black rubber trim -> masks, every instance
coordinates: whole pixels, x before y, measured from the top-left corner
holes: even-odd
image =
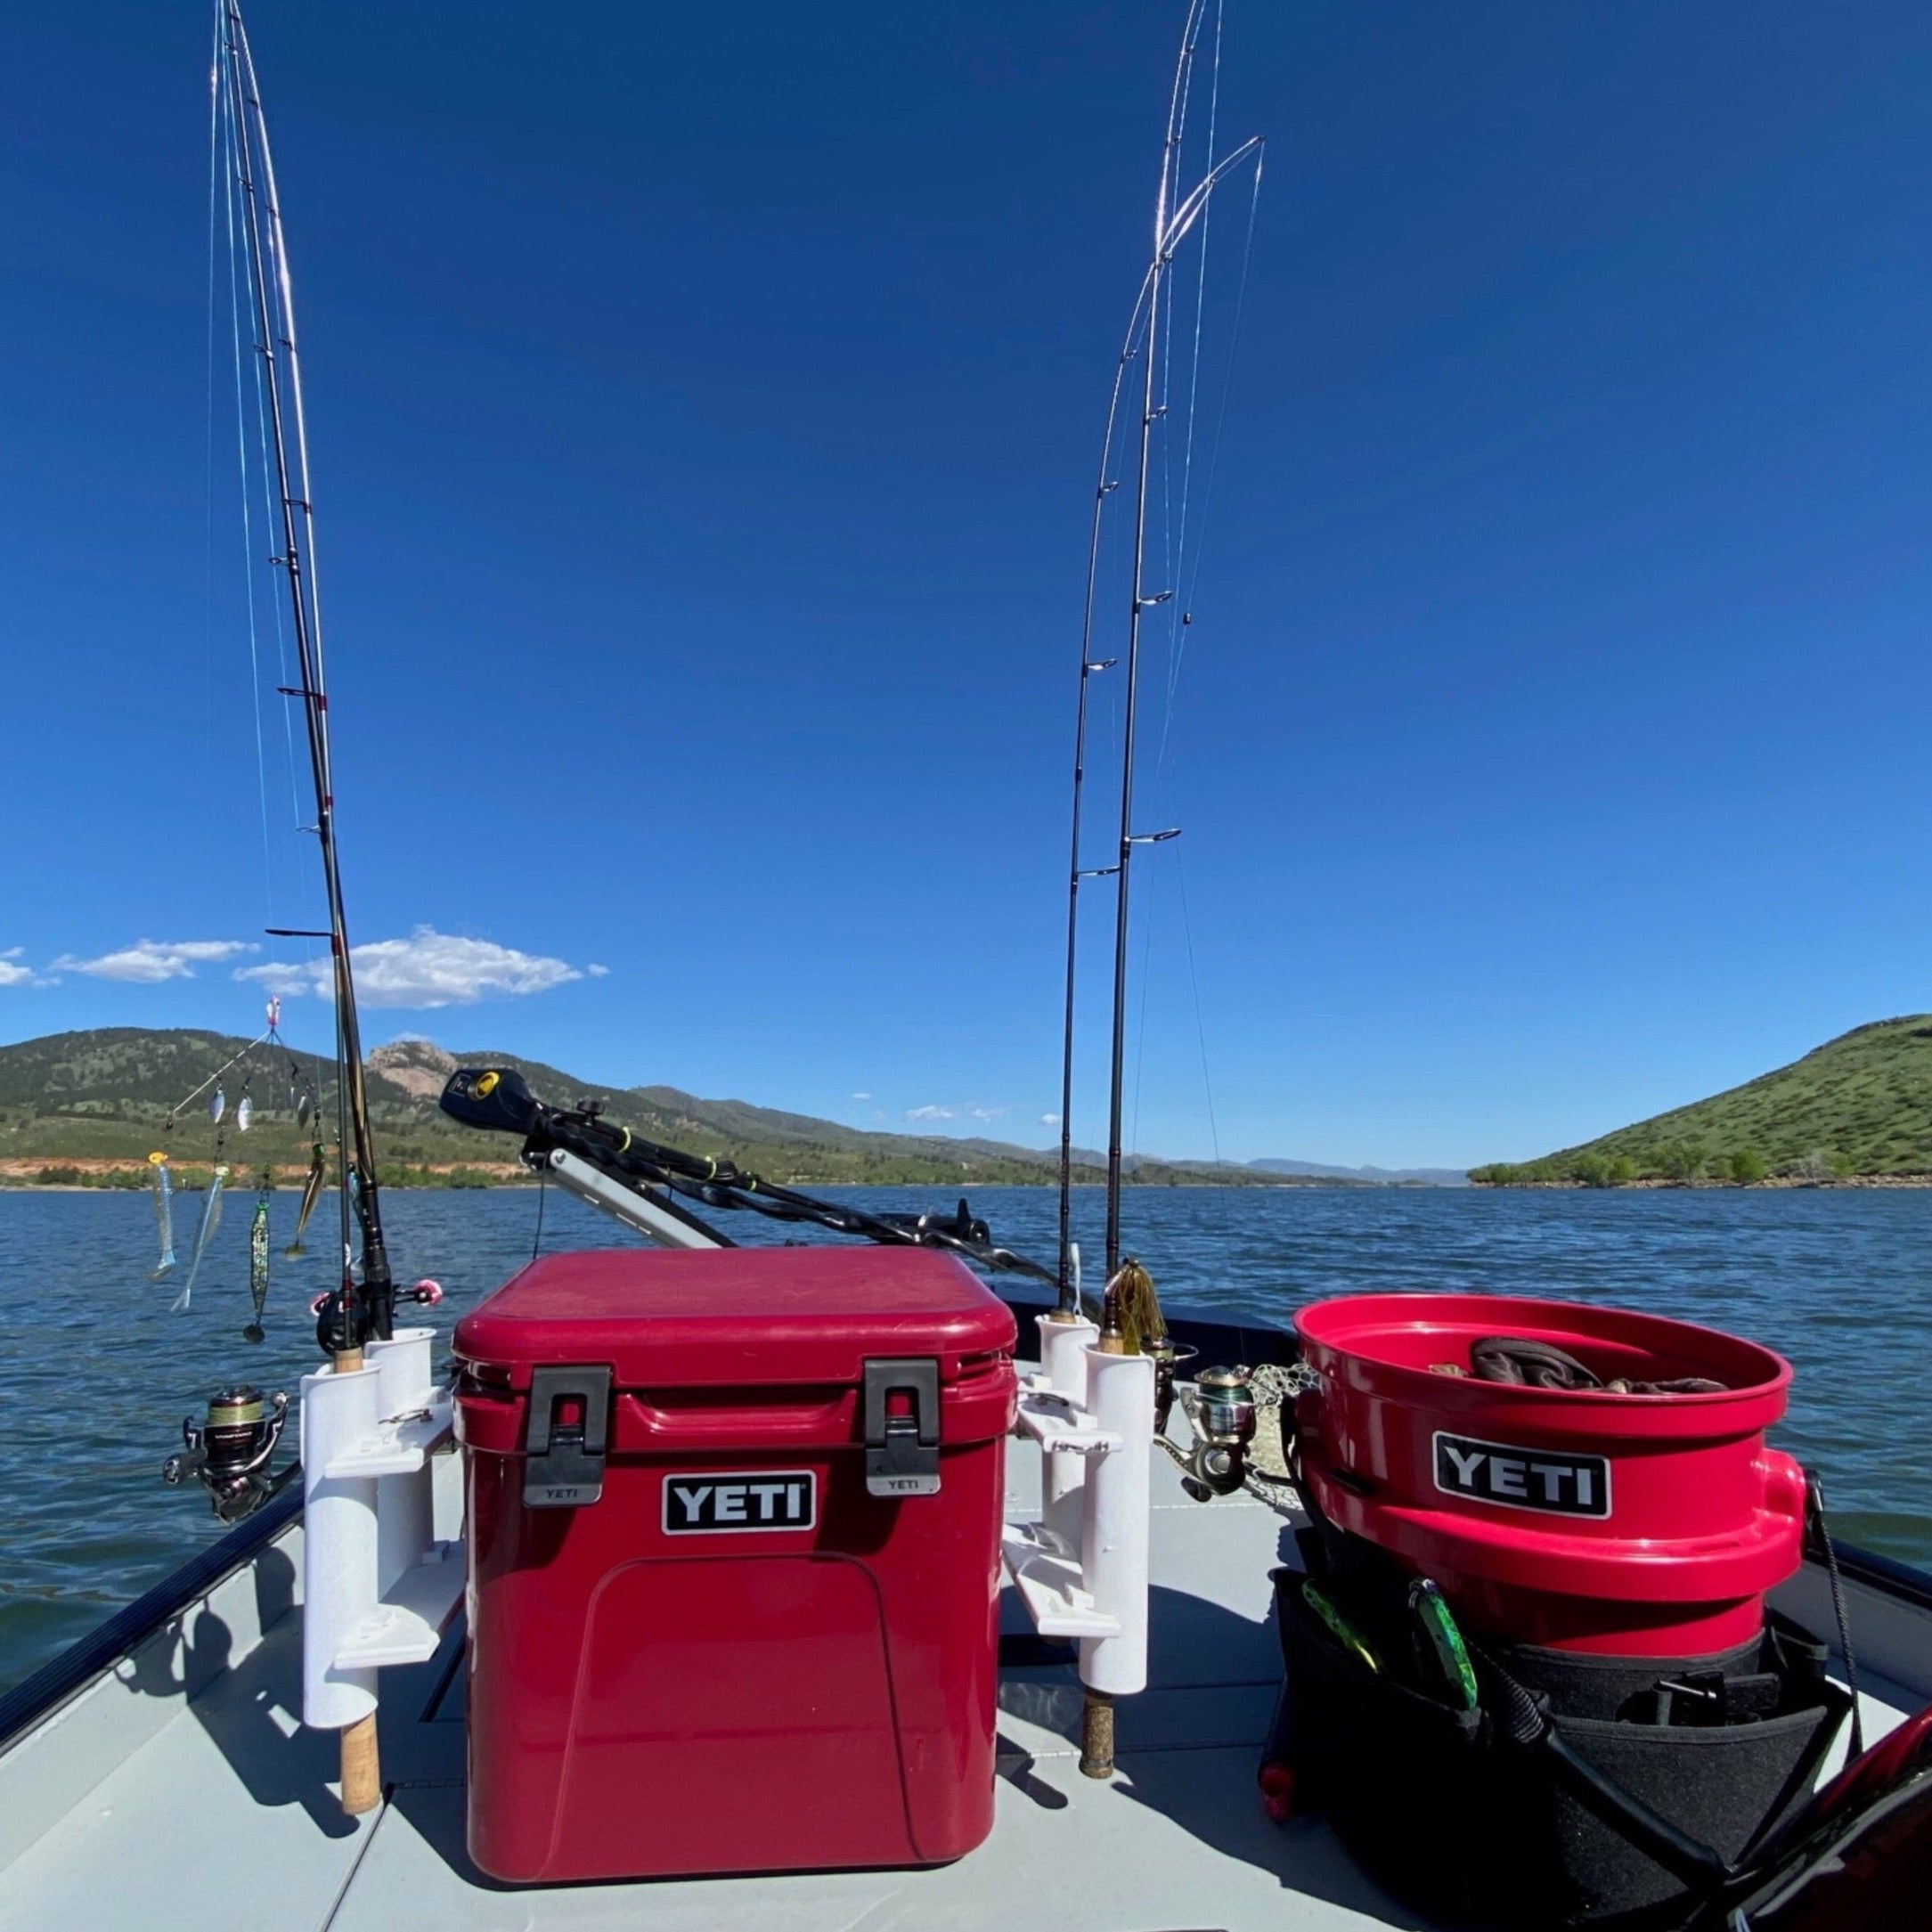
[[[245,1567],[301,1513],[304,1494],[293,1465],[279,1480],[281,1486],[260,1509],[102,1624],[76,1642],[0,1698],[0,1752],[46,1717],[101,1674],[128,1655],[167,1620],[207,1594],[224,1578]]]
[[[1932,1611],[1932,1573],[1887,1555],[1833,1539],[1838,1567],[1844,1577],[1924,1610]]]

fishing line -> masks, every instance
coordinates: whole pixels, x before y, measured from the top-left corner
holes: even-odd
[[[1195,313],[1194,316],[1179,517],[1170,581],[1178,591],[1185,573],[1198,416],[1198,390],[1202,360],[1211,216],[1211,199],[1202,209],[1197,268]],[[1186,640],[1188,600],[1177,596],[1170,609],[1169,667],[1166,716],[1155,767],[1158,779],[1167,749]],[[1212,171],[1217,138],[1223,17],[1222,6],[1218,0],[1207,137],[1209,172]]]
[[[1201,204],[1194,312],[1192,320],[1185,412],[1180,436],[1178,506],[1174,503],[1172,433],[1162,438],[1162,546],[1167,566],[1167,582],[1177,592],[1188,573],[1188,530],[1199,416],[1199,388],[1204,336],[1205,291],[1211,249],[1211,196]],[[1167,673],[1161,736],[1154,761],[1153,793],[1169,775],[1172,732],[1192,599],[1175,595],[1170,602]],[[1137,1029],[1133,1136],[1138,1141],[1154,918],[1154,899],[1150,892],[1143,940],[1140,1008]],[[1223,0],[1217,0],[1206,130],[1207,176],[1214,173],[1225,13]],[[1177,305],[1170,305],[1164,315],[1161,416],[1165,420],[1172,390],[1172,360]],[[1187,80],[1182,94],[1176,135],[1177,158],[1184,153],[1199,34],[1198,23],[1187,52]],[[1192,575],[1198,581],[1198,558]]]
[[[215,461],[216,430],[215,376],[216,225],[216,198],[219,156],[217,108],[221,97],[218,86],[219,48],[218,37],[209,74],[209,161],[208,211],[205,380],[206,423],[205,451],[205,623],[204,656],[208,703],[205,712],[205,761],[212,765],[212,717],[214,684],[215,513]],[[165,1244],[171,1258],[171,1240]]]
[[[1215,1162],[1219,1167],[1221,1158],[1217,1120],[1209,1066],[1209,1058],[1185,880],[1185,862],[1178,849],[1175,857],[1187,962],[1193,994],[1204,1088]]]
[[[324,656],[304,402],[298,363],[290,275],[281,222],[273,157],[260,110],[260,90],[247,33],[230,4],[237,59],[232,64],[232,91],[240,96],[246,80],[249,101],[257,110],[252,146],[259,151],[265,209],[260,207],[249,181],[249,224],[264,322],[282,352],[277,362],[288,371],[288,398],[292,417],[295,497],[288,491],[286,465],[277,465],[286,526],[285,549],[306,544],[306,576],[298,580],[297,555],[283,558],[298,608],[306,582],[307,632],[303,682],[318,693],[325,687]],[[351,1125],[353,1113],[357,1162],[368,1160],[366,1109],[351,1104],[350,1084],[361,1082],[359,1038],[353,1009],[340,996],[348,982],[353,957],[344,943],[331,979],[337,1039],[338,1143],[343,1151],[340,1227],[346,1288],[352,1284]],[[311,734],[318,802],[318,839],[332,803],[333,785],[325,730],[311,713]],[[366,1262],[372,1254],[387,1285],[387,1267],[372,1202],[357,1200],[354,1218],[363,1225]],[[330,881],[330,920],[340,934],[340,900],[324,853],[324,875]],[[362,1178],[366,1187],[373,1186],[373,1164]],[[287,454],[278,427],[277,452]],[[265,214],[266,239],[259,229]]]
[[[1139,1012],[1137,1031],[1135,1086],[1130,1139],[1137,1143],[1142,1079],[1144,1070],[1147,1011],[1151,982],[1151,956],[1154,921],[1155,899],[1150,877],[1150,889],[1145,896],[1145,909],[1143,917],[1143,950],[1140,978]]]
[[[1231,329],[1221,402],[1194,537],[1192,567],[1187,562],[1187,527],[1192,499],[1191,483],[1198,427],[1198,393],[1202,352],[1211,198],[1202,204],[1186,424],[1179,537],[1170,576],[1177,593],[1170,607],[1169,668],[1162,736],[1153,767],[1157,786],[1168,766],[1172,726],[1205,533],[1231,382],[1235,346],[1251,263],[1260,171],[1259,150],[1234,322]],[[1222,17],[1218,4],[1211,94],[1209,140],[1210,175],[1214,172],[1213,152],[1218,120]]]
[[[1187,585],[1186,601],[1191,607],[1200,573],[1209,513],[1212,504],[1238,340],[1249,284],[1259,194],[1265,155],[1257,151],[1241,271],[1230,330],[1227,358],[1217,420],[1203,489],[1200,524],[1197,531],[1193,571]]]
[[[257,761],[267,924],[274,925],[273,860],[260,697],[260,671],[257,624],[253,528],[249,500],[251,484],[247,449],[243,373],[243,355],[239,298],[236,289],[232,173],[231,169],[226,205],[229,254],[229,289],[234,371],[238,466],[242,523],[242,539],[251,700]],[[212,287],[213,265],[211,242],[210,282]]]
[[[262,802],[265,849],[267,839],[267,787],[260,720],[260,677],[257,640],[257,588],[253,572],[254,552],[249,500],[252,486],[246,441],[247,412],[241,371],[243,355],[238,285],[247,280],[254,265],[248,249],[258,243],[253,224],[243,219],[241,248],[236,246],[234,205],[245,196],[243,143],[248,139],[231,92],[224,90],[225,124],[231,162],[228,172],[230,283],[236,366],[237,436],[240,466],[251,669],[257,726],[258,783]],[[264,499],[264,529],[273,530],[275,513],[265,377],[265,345],[257,345],[248,359],[251,366],[258,478]],[[286,701],[281,711],[292,826],[302,830],[299,787],[291,716]],[[271,598],[280,687],[284,693],[292,689],[285,622],[280,599]],[[309,884],[306,851],[298,845],[295,870],[297,891],[305,891]],[[268,925],[274,925],[272,860],[270,863]],[[305,942],[304,952],[313,966],[314,942]],[[224,8],[216,0],[217,29]]]

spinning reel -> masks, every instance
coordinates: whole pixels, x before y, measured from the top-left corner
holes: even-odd
[[[1196,1398],[1188,1410],[1196,1439],[1186,1457],[1183,1485],[1197,1501],[1231,1494],[1242,1488],[1247,1473],[1248,1449],[1256,1434],[1257,1413],[1250,1371],[1243,1366],[1202,1369],[1196,1379]]]
[[[177,1487],[190,1478],[198,1479],[209,1494],[214,1512],[225,1525],[240,1521],[267,1499],[273,1486],[267,1469],[286,1423],[289,1398],[281,1392],[266,1398],[259,1390],[245,1383],[210,1397],[205,1422],[190,1415],[183,1423],[183,1450],[167,1458],[161,1471],[163,1481]]]

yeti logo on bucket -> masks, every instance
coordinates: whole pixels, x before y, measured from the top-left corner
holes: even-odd
[[[692,1474],[667,1473],[663,1481],[663,1528],[665,1534],[723,1533],[808,1529],[815,1527],[815,1478],[812,1471],[793,1471]]]
[[[1435,1488],[1446,1494],[1508,1507],[1604,1520],[1610,1515],[1610,1471],[1607,1458],[1493,1443],[1438,1431],[1432,1437]]]

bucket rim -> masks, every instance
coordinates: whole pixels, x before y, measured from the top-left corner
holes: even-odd
[[[1632,1329],[1647,1331],[1659,1347],[1671,1346],[1696,1359],[1701,1348],[1731,1361],[1751,1357],[1767,1374],[1712,1391],[1681,1393],[1548,1389],[1521,1384],[1473,1383],[1476,1387],[1508,1391],[1512,1400],[1634,1409],[1712,1407],[1785,1393],[1794,1378],[1793,1365],[1781,1353],[1759,1341],[1707,1325],[1613,1304],[1464,1292],[1379,1291],[1371,1293],[1333,1296],[1304,1305],[1293,1315],[1293,1330],[1311,1361],[1314,1350],[1370,1365],[1378,1374],[1409,1378],[1437,1391],[1459,1381],[1369,1351],[1348,1336],[1322,1332],[1342,1312],[1387,1316],[1406,1309],[1418,1323],[1426,1308],[1459,1325],[1481,1326],[1495,1335],[1516,1332],[1516,1327],[1556,1329],[1555,1341],[1580,1316],[1610,1327],[1610,1333],[1586,1329],[1571,1338],[1586,1345],[1594,1341],[1647,1345]],[[1527,1318],[1520,1325],[1510,1323],[1511,1313]],[[1480,1318],[1493,1312],[1497,1318],[1492,1325]]]

